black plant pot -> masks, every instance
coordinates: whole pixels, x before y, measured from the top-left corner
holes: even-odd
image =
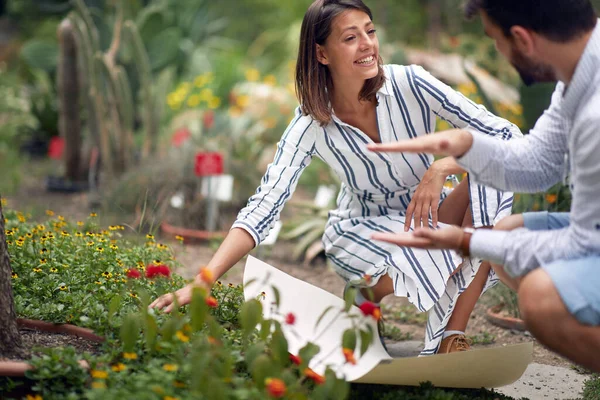
[[[63,177],[48,176],[46,179],[46,190],[49,192],[76,193],[88,191],[89,189],[89,185],[88,181],[72,181],[68,180]]]

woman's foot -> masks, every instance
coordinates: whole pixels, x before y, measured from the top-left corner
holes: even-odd
[[[442,340],[438,349],[437,354],[445,354],[449,353],[467,351],[471,349],[470,340],[463,334],[454,334],[449,336]]]

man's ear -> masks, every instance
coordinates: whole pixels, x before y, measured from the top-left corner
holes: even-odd
[[[535,40],[533,36],[531,31],[515,24],[510,30],[512,36],[513,42],[519,51],[523,54],[527,56],[532,56],[535,51]]]
[[[329,60],[328,60],[326,51],[324,47],[320,45],[316,44],[316,54],[318,62],[324,65],[328,65],[329,64]]]

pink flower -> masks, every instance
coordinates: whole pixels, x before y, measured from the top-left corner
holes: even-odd
[[[173,146],[178,147],[179,147],[186,141],[191,137],[191,135],[190,131],[186,128],[181,128],[174,133],[171,140]]]

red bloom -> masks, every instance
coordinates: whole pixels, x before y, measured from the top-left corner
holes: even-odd
[[[48,148],[48,156],[53,159],[58,160],[62,159],[63,152],[65,144],[63,138],[58,136],[55,136],[50,139],[50,142]]]
[[[190,131],[186,128],[181,128],[174,133],[171,140],[173,146],[178,147],[179,147],[186,141],[191,137],[191,135]]]
[[[168,266],[164,265],[160,264],[162,265],[149,265],[146,269],[146,277],[150,279],[152,279],[158,276],[170,277],[171,272]]]
[[[296,365],[300,365],[302,362],[302,361],[301,357],[291,354],[289,356],[291,362]]]
[[[129,269],[126,274],[127,277],[131,279],[137,279],[141,277],[141,276],[140,272],[136,269]]]
[[[265,381],[267,391],[271,397],[278,398],[282,398],[285,394],[287,389],[285,383],[281,379],[275,378],[267,378]]]
[[[203,115],[203,123],[205,128],[207,129],[211,129],[214,125],[215,118],[215,114],[214,111],[210,110],[206,110]]]
[[[367,302],[361,304],[359,308],[363,314],[363,315],[368,316],[372,316],[375,320],[379,320],[381,316],[381,311],[379,307],[378,307],[373,303],[367,301]]]
[[[206,303],[209,307],[214,308],[218,307],[218,302],[214,297],[210,296],[206,298]]]
[[[356,360],[354,356],[354,351],[351,349],[347,348],[343,348],[342,351],[344,355],[346,362],[352,364],[352,365],[356,365]]]
[[[296,318],[294,314],[292,313],[288,313],[286,316],[285,320],[286,324],[290,325],[294,325]]]
[[[324,383],[325,382],[325,378],[321,375],[317,374],[316,372],[309,368],[304,369],[304,375],[308,378],[312,380],[317,384],[319,385]]]

